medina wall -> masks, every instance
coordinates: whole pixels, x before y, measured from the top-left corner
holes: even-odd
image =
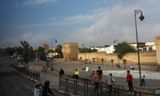
[[[157,61],[157,63],[160,67],[160,36],[158,36],[158,38],[157,36],[155,40],[156,46],[156,55],[157,59],[156,57]]]
[[[78,55],[78,59],[81,60],[85,60],[85,56],[86,54],[86,58],[88,62],[93,62],[93,57],[94,59],[94,61],[98,63],[101,63],[102,57],[104,60],[104,64],[111,64],[111,59],[115,60],[114,61],[114,63],[118,63],[118,59],[116,55],[117,54],[107,54],[104,52],[96,52],[92,53],[79,53]],[[144,52],[142,53],[141,51],[140,56],[140,60],[141,64],[156,64],[157,60],[156,62],[156,52],[154,51],[150,52]],[[137,53],[130,53],[126,54],[122,60],[119,60],[119,63],[122,64],[124,59],[126,59],[128,65],[129,64],[137,64]]]

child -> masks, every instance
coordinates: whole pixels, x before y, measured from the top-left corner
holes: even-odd
[[[144,74],[141,80],[142,80],[141,83],[142,81],[142,86],[146,86],[146,83],[145,76]]]
[[[33,90],[33,96],[40,96],[40,92],[41,94],[40,89],[40,85],[38,84],[36,84]]]

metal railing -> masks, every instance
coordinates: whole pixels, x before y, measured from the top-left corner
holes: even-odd
[[[12,66],[16,71],[24,75],[25,76],[29,77],[30,79],[40,81],[40,72],[33,70],[24,68],[20,68],[16,66]]]
[[[84,96],[160,96],[160,94],[158,95],[159,94],[150,93],[146,93],[136,89],[137,90],[134,90],[131,94],[128,90],[120,88],[113,86],[112,92],[111,95],[109,95],[108,88],[107,84],[105,83],[103,83],[99,86],[98,91],[99,92],[95,92],[94,88],[96,87],[91,83],[91,81],[89,79],[81,78],[77,80],[78,79],[74,79],[69,76],[66,76],[59,78],[59,88],[60,90],[64,90],[64,91],[78,95]]]

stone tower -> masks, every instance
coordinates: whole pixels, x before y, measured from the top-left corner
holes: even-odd
[[[63,45],[63,49],[62,49],[65,62],[66,61],[73,61],[78,60],[78,43],[68,42],[70,43],[64,43]]]
[[[157,36],[155,41],[156,45],[156,53],[157,63],[160,69],[160,36]]]

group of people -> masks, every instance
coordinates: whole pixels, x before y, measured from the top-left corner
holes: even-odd
[[[99,96],[100,96],[100,91],[99,93],[100,86],[102,82],[102,78],[103,72],[100,66],[97,67],[99,68],[95,71],[94,69],[93,72],[91,74],[91,81],[94,86],[95,86],[94,89],[94,93],[98,94],[96,95]],[[45,81],[44,84],[44,86],[43,86],[39,84],[35,86],[34,92],[34,96],[50,96],[46,94],[50,93],[53,96],[55,95],[51,92],[51,91],[49,87],[49,81]],[[108,92],[109,96],[112,96],[112,88],[113,90],[112,86],[115,82],[115,79],[113,75],[111,74],[113,73],[109,73],[108,77],[107,75],[106,83],[108,87],[106,88],[108,88]],[[133,79],[132,75],[128,69],[126,77],[126,81],[128,84],[129,92],[133,92]],[[77,68],[72,76],[72,78],[77,79],[79,78],[80,74],[79,70]],[[141,82],[142,86],[146,86],[146,84],[145,75],[143,75],[141,79]],[[61,68],[59,72],[60,79],[64,74],[64,70]],[[37,95],[41,93],[43,95]],[[41,90],[42,89],[44,90]]]
[[[44,84],[39,83],[35,85],[34,89],[32,90],[33,96],[55,96],[53,92],[51,91],[50,86],[50,81],[46,80],[44,83]]]
[[[95,86],[94,91],[95,93],[99,95],[99,87],[102,81],[102,76],[103,72],[100,66],[99,66],[97,70],[95,71],[94,69],[93,72],[91,74],[91,81],[94,86]],[[112,88],[113,90],[112,86],[115,82],[115,79],[113,75],[111,74],[113,73],[109,73],[109,75],[107,77],[106,82],[108,90],[108,92],[109,96],[112,96]],[[126,77],[126,81],[128,84],[129,92],[133,92],[133,77],[129,70],[128,69]],[[145,75],[143,75],[141,79],[141,82],[142,86],[146,86],[146,84]]]

